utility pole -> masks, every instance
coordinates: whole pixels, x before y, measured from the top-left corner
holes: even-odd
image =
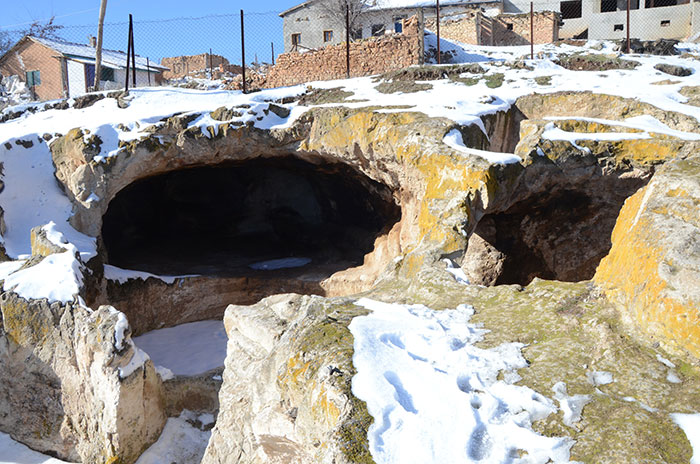
[[[103,38],[103,30],[105,13],[106,13],[107,0],[101,0],[101,4],[100,8],[98,25],[97,40],[95,54],[95,75],[94,86],[95,90],[100,91],[101,71],[102,52]]]

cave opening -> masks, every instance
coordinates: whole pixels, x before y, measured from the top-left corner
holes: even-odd
[[[601,259],[607,255],[612,245],[610,237],[625,199],[645,184],[646,180],[638,179],[618,179],[597,190],[569,188],[539,193],[514,203],[503,211],[493,212],[482,217],[469,240],[462,264],[471,283],[490,286],[514,284],[527,285],[535,278],[573,282],[585,281],[592,278]]]
[[[109,264],[122,268],[149,272],[160,275],[184,275],[235,276],[270,270],[289,273],[313,270],[328,274],[361,264],[365,255],[372,251],[375,239],[384,234],[400,219],[400,209],[388,187],[369,178],[350,166],[340,163],[315,164],[290,156],[279,158],[263,158],[211,166],[194,167],[165,173],[136,181],[120,191],[110,203],[103,218],[102,239]]]

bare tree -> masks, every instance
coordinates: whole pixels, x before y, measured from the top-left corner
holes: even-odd
[[[106,12],[107,0],[101,0],[101,3],[99,17],[96,50],[95,75],[94,86],[95,90],[100,90],[101,72],[102,56],[103,34],[103,29],[105,13]]]
[[[318,6],[332,21],[338,25],[343,32],[343,39],[348,31],[352,39],[353,33],[358,22],[358,19],[367,5],[366,0],[318,0]],[[347,28],[349,23],[349,31]]]
[[[0,55],[2,55],[10,49],[14,43],[10,34],[6,31],[0,30]]]
[[[65,26],[54,24],[55,17],[52,16],[47,22],[38,21],[34,21],[27,29],[22,32],[22,36],[29,35],[40,38],[51,39],[60,39],[58,32]]]

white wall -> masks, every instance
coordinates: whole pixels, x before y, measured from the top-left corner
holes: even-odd
[[[145,71],[136,70],[136,87],[144,87],[149,85],[148,78],[148,73]],[[115,70],[114,74],[115,80],[119,88],[123,88],[125,83],[125,76],[126,70],[122,69],[118,69],[120,70]],[[151,73],[151,81],[150,85],[153,86],[157,85],[155,81],[155,74]],[[131,71],[130,70],[129,86],[132,87]]]
[[[630,37],[643,40],[655,40],[660,38],[679,39],[685,39],[690,33],[691,4],[634,10],[630,10]],[[596,14],[594,20],[590,21],[589,38],[594,39],[621,39],[626,38],[626,10]],[[614,25],[623,24],[623,29],[619,31],[614,31]],[[667,27],[661,27],[661,21],[671,21]]]
[[[68,59],[67,64],[69,95],[72,98],[80,96],[86,93],[85,73],[84,64]]]

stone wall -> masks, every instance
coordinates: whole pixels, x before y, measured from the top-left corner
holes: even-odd
[[[422,28],[420,19],[415,16],[404,21],[404,33],[372,38],[350,44],[350,73],[352,77],[357,77],[377,74],[423,63],[423,38],[420,32]],[[346,44],[339,44],[304,53],[292,52],[280,55],[276,65],[269,71],[264,87],[269,88],[292,85],[317,80],[328,80],[346,77]]]
[[[469,12],[442,17],[440,23],[440,32],[441,38],[473,45],[490,45],[497,46],[526,45],[530,43],[530,13],[518,14],[503,14],[493,17],[486,16],[478,8]],[[558,40],[560,13],[547,11],[534,13],[534,32],[535,44],[542,44],[551,43]],[[425,28],[435,33],[437,31],[435,18],[426,19]]]
[[[222,56],[204,53],[197,55],[162,58],[161,65],[170,69],[162,74],[165,79],[178,79],[207,69],[213,67],[217,70],[228,70],[229,66],[228,60]]]

